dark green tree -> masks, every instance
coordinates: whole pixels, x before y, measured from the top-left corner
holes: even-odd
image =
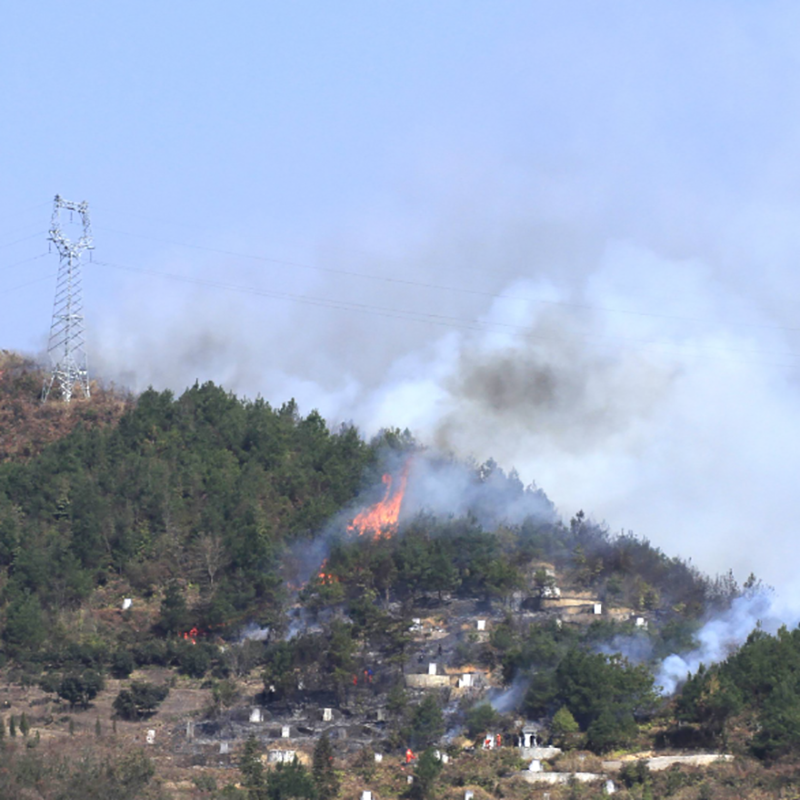
[[[313,800],[317,794],[313,777],[305,767],[295,758],[292,763],[279,763],[269,774],[267,780],[267,800],[290,800],[294,798],[301,800]]]
[[[318,740],[314,750],[312,768],[317,797],[321,800],[333,800],[339,793],[339,781],[334,769],[333,758],[333,750],[326,731]]]
[[[24,592],[16,596],[9,604],[6,611],[6,623],[2,635],[10,650],[15,653],[27,650],[35,650],[41,645],[47,635],[39,597],[28,592]]]
[[[629,744],[637,733],[637,726],[633,717],[629,712],[621,711],[614,713],[610,708],[605,708],[600,714],[589,726],[586,736],[588,747],[595,752],[602,754],[614,748]]]
[[[161,686],[142,681],[133,681],[129,689],[120,691],[114,701],[113,706],[116,715],[122,719],[133,721],[146,718],[154,714],[158,706],[167,696],[170,688],[166,685]]]
[[[80,673],[76,672],[63,675],[56,688],[59,697],[69,703],[71,708],[80,707],[84,709],[88,708],[89,704],[104,687],[103,675],[95,670],[86,670]]]
[[[614,718],[620,719],[635,712],[649,711],[655,703],[654,682],[652,675],[645,665],[632,665],[620,657],[611,657],[573,647],[559,663],[555,673],[558,699],[568,708],[578,722],[586,729],[605,711],[609,711]]]
[[[157,630],[166,635],[175,635],[185,631],[190,628],[188,610],[183,592],[177,582],[172,581],[167,587],[161,606],[160,613],[156,626]]]
[[[752,741],[753,752],[761,758],[773,760],[781,756],[800,751],[800,700],[796,689],[787,682],[781,682],[766,698],[759,716],[759,729]]]
[[[570,743],[572,738],[579,730],[579,726],[572,714],[566,706],[562,706],[554,715],[550,725],[551,732],[556,743],[559,747],[566,748]]]
[[[242,774],[242,785],[246,788],[248,795],[248,800],[267,800],[267,782],[260,756],[260,749],[257,739],[251,735],[246,741],[239,762],[239,768]]]
[[[414,780],[408,791],[408,796],[414,800],[429,800],[434,796],[435,782],[442,768],[442,764],[432,748],[427,748],[419,757],[415,765]]]
[[[499,716],[489,703],[481,703],[470,709],[466,716],[466,725],[468,735],[473,738],[485,733],[497,724]]]
[[[433,696],[427,695],[413,711],[410,718],[410,734],[412,748],[419,749],[433,745],[441,738],[445,730],[444,720],[440,706]]]
[[[264,655],[265,666],[262,672],[262,677],[265,698],[269,700],[279,700],[291,696],[296,689],[297,677],[294,660],[294,649],[291,642],[279,642],[269,646]]]

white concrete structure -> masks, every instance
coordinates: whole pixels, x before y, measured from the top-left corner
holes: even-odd
[[[407,687],[417,689],[449,688],[450,684],[450,677],[446,675],[417,674],[413,673],[405,675],[405,683]]]
[[[366,790],[361,792],[361,800],[372,800],[372,792],[370,791],[366,791]]]
[[[601,615],[602,613],[602,603],[594,603],[593,606],[593,614],[596,615]]]
[[[292,763],[296,756],[296,750],[271,750],[268,754],[268,763]]]
[[[282,726],[281,733],[281,738],[290,738],[290,727],[288,726]]]
[[[471,688],[473,685],[473,677],[474,677],[472,673],[464,673],[458,678],[458,682],[457,684],[458,688]]]
[[[557,756],[561,754],[562,750],[556,747],[542,747],[536,746],[534,747],[523,747],[519,748],[519,754],[522,759],[537,759],[542,761],[554,759]]]
[[[573,772],[537,772],[523,771],[515,774],[527,782],[533,784],[537,784],[541,783],[555,785],[566,784],[573,780],[584,783],[589,783],[603,780],[606,776],[597,773]]]
[[[122,606],[122,610],[124,611],[130,609],[132,606],[132,599],[130,598],[124,598],[123,601]]]
[[[464,800],[474,800],[474,791],[470,790],[466,790],[465,793]]]
[[[325,722],[331,722],[333,718],[332,715],[332,708],[323,708],[322,715],[322,720]]]
[[[374,759],[375,763],[382,763],[383,759],[383,754],[379,753],[374,753]]]
[[[152,745],[155,741],[156,732],[153,728],[146,731],[146,743]]]
[[[635,617],[635,627],[640,628],[647,629],[648,623],[646,619],[642,617]]]
[[[259,723],[263,722],[263,709],[256,707],[251,710],[249,720],[252,723]]]
[[[713,763],[717,761],[731,761],[735,759],[733,755],[711,753],[707,754],[681,755],[652,757],[646,760],[648,768],[652,771],[659,771],[667,769],[675,764],[683,764],[695,766],[705,766]]]
[[[485,631],[486,629],[486,620],[484,619],[478,619],[476,622],[478,632],[479,631]]]
[[[219,747],[219,752],[221,755],[230,753],[229,752],[229,743],[226,741],[221,741]]]
[[[605,784],[604,790],[607,795],[611,795],[616,793],[616,787],[612,779],[608,779]]]
[[[530,764],[528,768],[529,772],[543,772],[541,761],[537,759],[533,759]]]
[[[428,675],[433,676],[437,675],[437,667],[436,663],[429,663],[428,668]]]

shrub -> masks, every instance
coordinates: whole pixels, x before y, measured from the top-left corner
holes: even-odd
[[[61,698],[69,703],[72,708],[79,706],[84,709],[88,708],[90,702],[104,687],[104,681],[102,675],[94,670],[86,670],[81,673],[76,672],[65,674],[61,679],[56,689],[57,693]]]
[[[170,688],[166,685],[160,686],[142,681],[134,681],[128,690],[121,690],[113,704],[114,711],[120,718],[131,721],[135,721],[149,717],[155,712],[158,706],[167,696]]]
[[[115,678],[120,679],[128,678],[135,668],[136,664],[133,656],[131,652],[127,650],[118,650],[113,653],[111,660],[111,673]]]

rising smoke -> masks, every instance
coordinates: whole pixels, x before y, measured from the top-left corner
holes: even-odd
[[[180,391],[196,379],[212,379],[250,397],[261,394],[276,405],[295,395],[303,412],[316,407],[333,423],[353,420],[368,437],[384,426],[409,426],[422,441],[483,463],[489,457],[543,488],[565,517],[582,507],[615,530],[624,527],[710,572],[756,573],[800,607],[800,587],[790,558],[797,537],[793,520],[800,455],[796,298],[800,294],[796,106],[797,76],[783,64],[794,55],[795,12],[676,4],[646,14],[539,10],[533,28],[521,27],[502,54],[514,62],[480,98],[497,109],[492,128],[464,138],[476,119],[431,116],[430,140],[403,139],[401,151],[379,148],[398,178],[378,190],[397,199],[388,209],[366,196],[315,238],[319,249],[292,258],[424,286],[265,266],[253,271],[220,259],[191,264],[191,274],[366,306],[346,310],[168,284],[127,291],[89,338],[95,369],[138,390],[151,384]],[[147,266],[178,271],[177,258],[163,252]],[[418,322],[392,312],[414,309]],[[493,91],[511,81],[511,94]],[[262,247],[258,233],[247,249]]]
[[[707,621],[696,635],[698,646],[688,653],[671,655],[662,662],[656,674],[656,682],[664,695],[672,695],[690,673],[696,673],[701,664],[709,665],[723,660],[746,641],[749,634],[757,627],[773,635],[782,624],[797,625],[797,613],[775,605],[775,599],[769,592],[759,592],[734,599],[729,608]]]
[[[367,487],[362,495],[328,522],[323,531],[311,541],[301,541],[292,546],[284,559],[284,575],[289,589],[298,590],[313,576],[319,574],[335,542],[365,537],[402,536],[406,525],[422,515],[429,519],[446,520],[469,517],[486,530],[493,530],[502,524],[517,524],[528,518],[552,522],[556,520],[554,507],[543,491],[534,485],[524,486],[515,473],[507,474],[497,465],[491,462],[481,465],[470,464],[428,449],[420,449],[410,453],[399,453],[387,450],[380,459],[384,473],[385,485]],[[360,527],[352,524],[388,499],[398,500],[396,525],[392,524],[383,515],[376,519],[383,528]],[[402,498],[392,493],[399,484],[403,487]]]
[[[419,338],[429,327],[352,315],[344,331],[334,332],[341,312],[298,309],[283,321],[297,340],[286,347],[273,347],[278,331],[256,340],[246,334],[259,328],[251,303],[216,306],[210,316],[187,314],[140,326],[135,337],[121,338],[108,331],[102,342],[124,341],[124,356],[107,349],[102,364],[125,363],[139,370],[134,386],[171,386],[178,391],[196,379],[216,379],[249,396],[261,393],[277,405],[294,394],[305,412],[316,406],[333,423],[353,420],[367,436],[386,426],[409,427],[421,441],[480,463],[492,457],[508,470],[515,466],[523,482],[541,485],[565,517],[582,507],[614,529],[629,529],[714,574],[732,568],[741,577],[753,571],[785,595],[795,593],[795,571],[783,554],[795,545],[791,517],[795,492],[793,477],[800,469],[800,422],[790,332],[774,329],[778,319],[714,277],[709,267],[697,261],[666,259],[633,245],[611,244],[578,285],[558,285],[550,278],[518,280],[497,290],[515,301],[496,299],[476,318],[486,326],[481,332],[450,330]],[[772,547],[755,547],[768,530]],[[384,338],[392,341],[393,356],[383,349]],[[211,321],[215,335],[204,332]]]

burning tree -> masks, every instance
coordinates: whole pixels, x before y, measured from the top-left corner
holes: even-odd
[[[385,488],[384,495],[381,501],[359,513],[348,527],[348,532],[356,532],[359,536],[370,535],[376,540],[382,538],[390,538],[397,530],[399,517],[408,481],[409,464],[407,462],[395,487],[391,474],[383,474],[382,479]]]

